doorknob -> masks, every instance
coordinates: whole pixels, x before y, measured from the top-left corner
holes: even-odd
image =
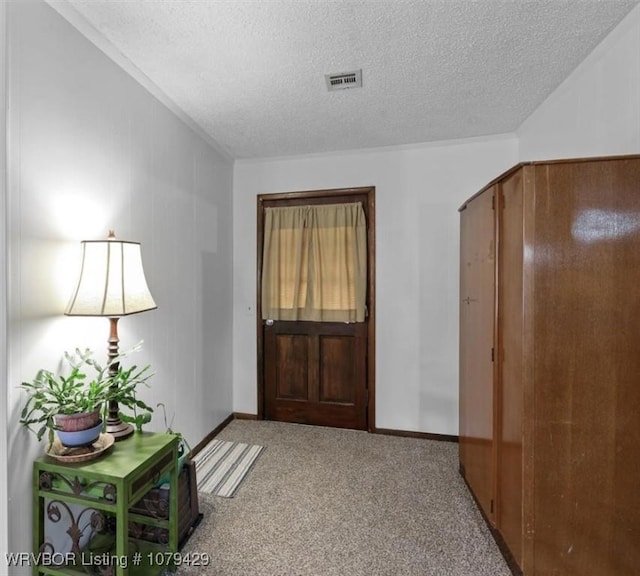
[[[272,319],[268,319],[265,321],[265,325],[268,326],[272,326],[274,324],[274,320]]]

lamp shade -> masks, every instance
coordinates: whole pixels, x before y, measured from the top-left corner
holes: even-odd
[[[117,317],[133,314],[157,308],[156,304],[148,288],[142,264],[140,243],[116,240],[111,233],[109,239],[100,241],[82,241],[82,251],[81,268],[78,283],[65,310],[65,315],[78,316],[94,316]]]

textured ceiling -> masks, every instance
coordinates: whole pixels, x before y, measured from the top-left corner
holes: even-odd
[[[636,4],[638,0],[218,0],[131,1],[69,0],[71,6],[234,158],[281,156],[444,140],[510,132],[516,129]],[[362,68],[363,88],[327,92],[324,74]]]

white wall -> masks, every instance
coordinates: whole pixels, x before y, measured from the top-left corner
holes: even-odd
[[[519,128],[517,132],[520,149],[519,157],[521,161],[640,153],[640,6],[637,6]]]
[[[2,559],[8,551],[8,500],[7,477],[7,445],[8,418],[7,407],[8,393],[1,383],[7,381],[6,343],[7,337],[6,314],[6,229],[7,216],[6,211],[6,112],[5,103],[6,89],[5,82],[6,60],[6,4],[1,1],[0,6],[0,423],[0,487],[0,564]]]
[[[175,417],[173,428],[182,431],[193,445],[232,412],[231,358],[232,304],[232,165],[90,42],[47,4],[39,2],[7,3],[8,87],[8,255],[9,277],[8,338],[9,377],[0,381],[3,396],[8,398],[8,457],[7,461],[11,552],[31,550],[31,460],[45,449],[18,422],[23,397],[17,386],[41,367],[55,368],[64,350],[88,345],[106,358],[108,320],[63,317],[62,313],[77,273],[80,239],[104,238],[111,227],[119,238],[140,241],[148,282],[159,308],[155,311],[124,318],[119,322],[121,349],[145,339],[145,348],[136,361],[152,364],[156,373],[144,397],[149,403],[164,402]],[[149,430],[165,430],[161,415],[157,414]],[[0,574],[5,574],[4,558],[0,558]]]
[[[376,288],[377,293],[376,392],[376,427],[458,435],[458,208],[465,199],[517,161],[517,143],[515,137],[505,136],[427,146],[418,146],[273,160],[236,162],[234,182],[234,411],[256,413],[257,407],[255,316],[256,282],[256,198],[257,194],[374,185],[376,189]]]

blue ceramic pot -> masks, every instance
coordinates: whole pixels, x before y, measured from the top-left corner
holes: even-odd
[[[57,433],[60,440],[64,446],[71,447],[77,447],[89,445],[96,441],[99,437],[103,426],[102,419],[96,426],[84,430],[74,431],[68,431],[58,430]]]

